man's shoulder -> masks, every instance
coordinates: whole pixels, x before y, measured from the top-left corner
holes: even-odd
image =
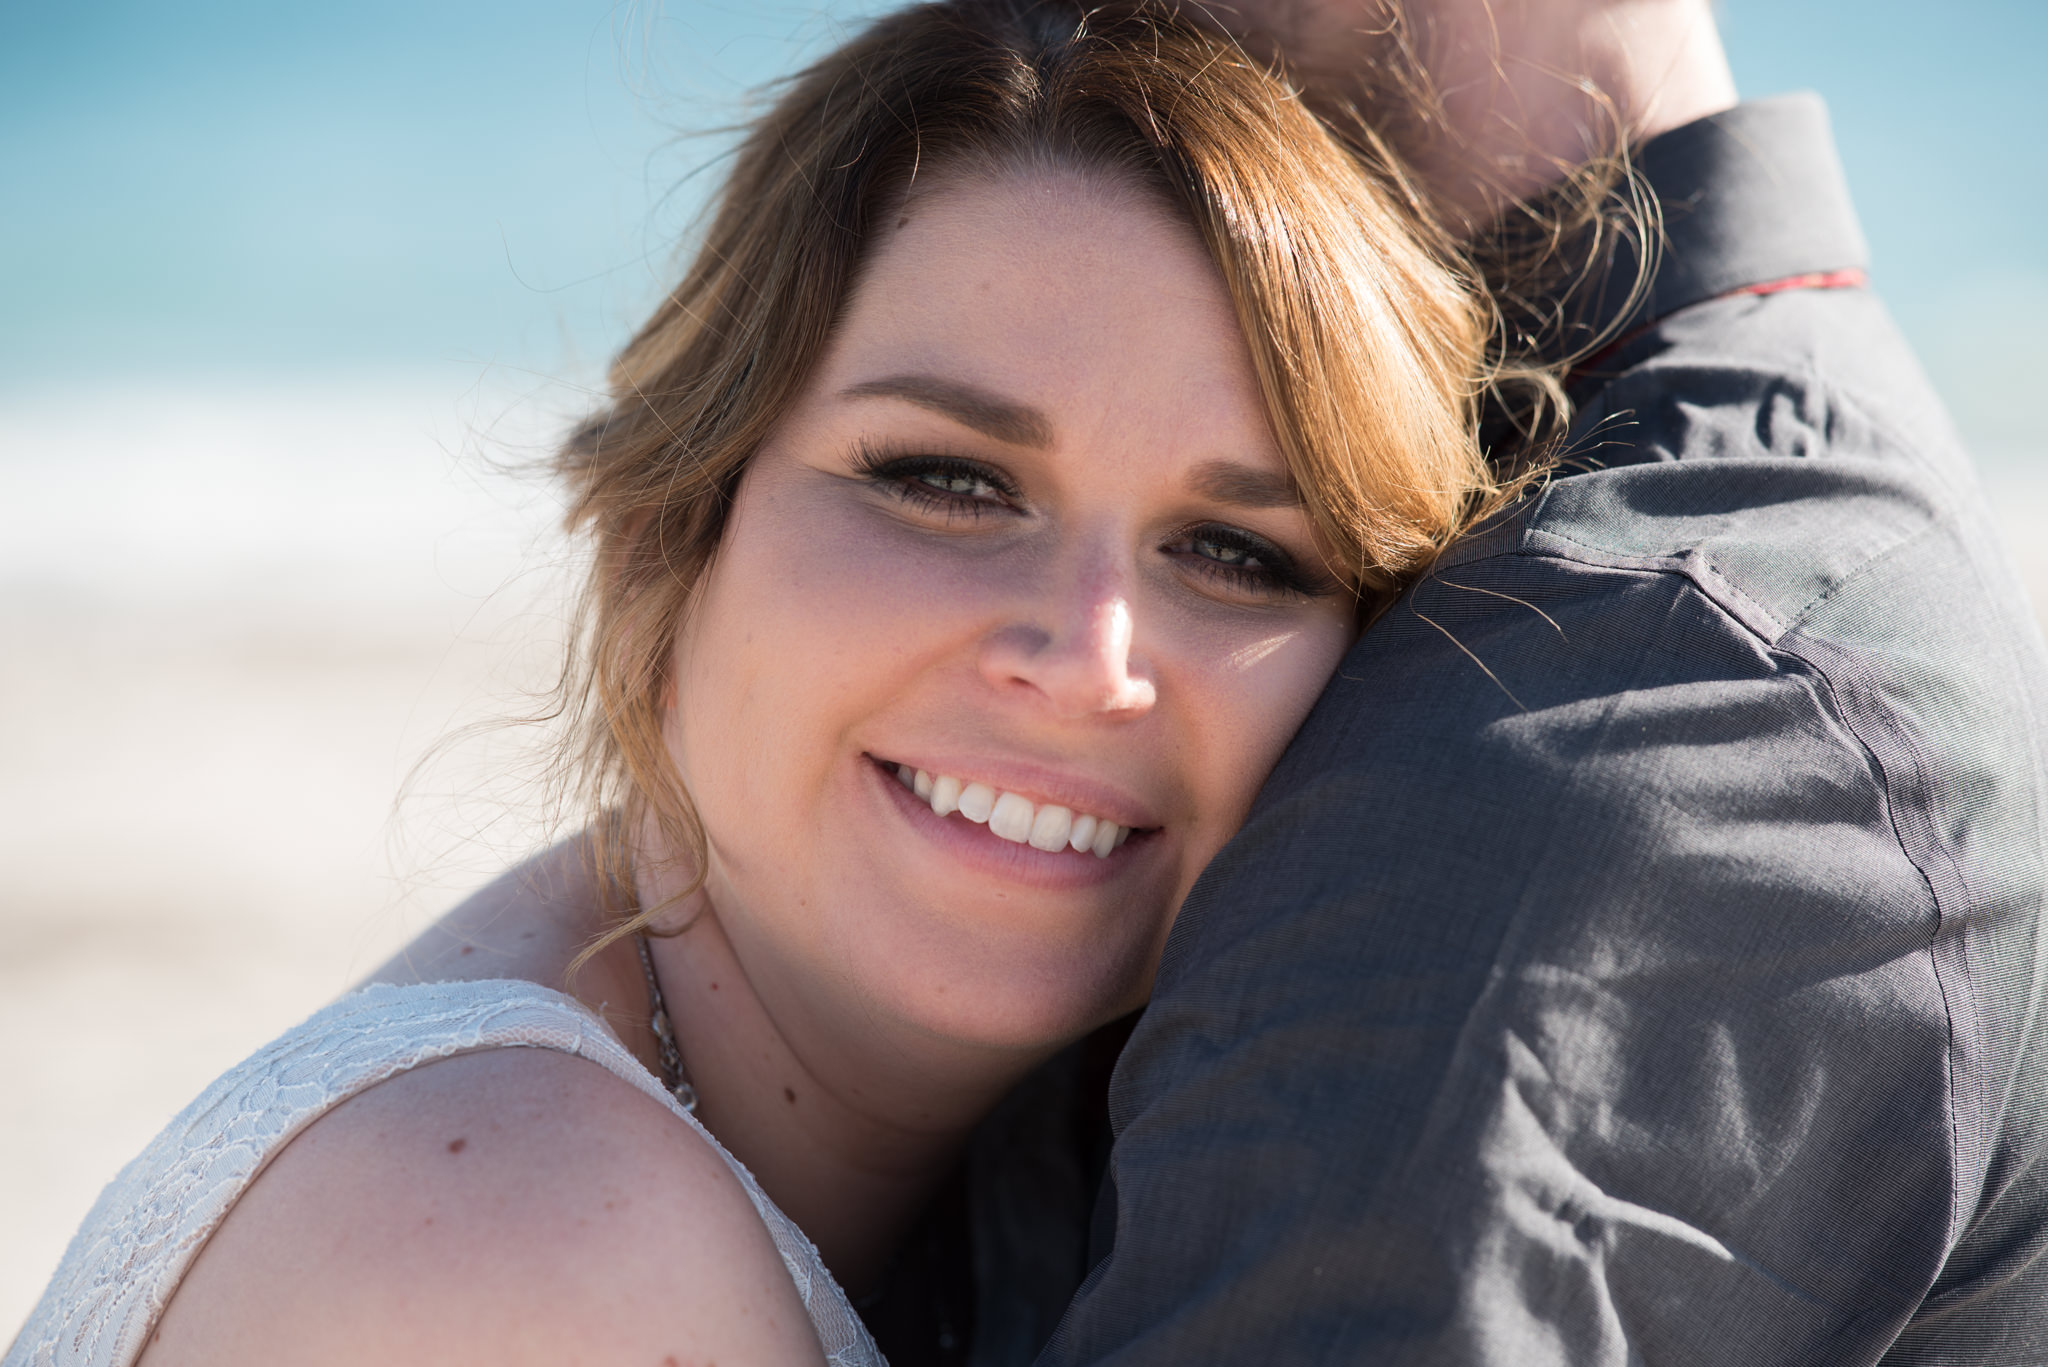
[[[1632,344],[1627,363],[1586,408],[1555,477],[1515,515],[1450,554],[1380,623],[1344,672],[1348,681],[1371,671],[1376,691],[1406,671],[1439,676],[1461,663],[1466,677],[1438,693],[1431,715],[1456,731],[1460,700],[1482,723],[1502,699],[1527,714],[1532,695],[1559,704],[1714,680],[1734,689],[1795,673],[1811,674],[1832,708],[1859,714],[1842,739],[1959,758],[1962,772],[1978,761],[2008,770],[2002,791],[2040,794],[2048,774],[2030,739],[2048,726],[2048,657],[2024,591],[1999,540],[1971,467],[1933,394],[1874,296],[1851,288],[1709,301],[1672,317]],[[1560,611],[1578,618],[1577,633],[1563,630]],[[1552,709],[1560,726],[1580,719]]]
[[[1809,909],[1826,906],[1908,943],[2039,914],[2048,774],[2036,737],[2048,732],[2048,662],[2024,595],[1996,543],[1966,461],[1876,301],[1857,289],[1713,301],[1671,318],[1640,340],[1586,421],[1560,475],[1516,514],[1454,551],[1385,614],[1354,649],[1268,785],[1262,808],[1301,805],[1302,818],[1270,824],[1281,845],[1311,839],[1316,851],[1270,848],[1254,834],[1225,855],[1255,872],[1279,856],[1303,879],[1443,908],[1539,899],[1589,926],[1647,896],[1754,902],[1759,877]],[[1361,836],[1336,845],[1317,832],[1344,813],[1388,813],[1374,819],[1403,832],[1396,860]],[[1604,463],[1596,440],[1615,432]]]

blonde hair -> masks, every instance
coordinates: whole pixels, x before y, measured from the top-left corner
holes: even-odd
[[[609,403],[568,440],[557,463],[571,495],[568,526],[592,539],[594,556],[559,702],[569,724],[564,759],[610,831],[654,830],[667,850],[704,868],[704,835],[663,743],[662,721],[675,633],[752,454],[807,380],[850,294],[870,240],[921,179],[1053,166],[1123,182],[1151,195],[1197,231],[1231,296],[1280,448],[1339,575],[1367,615],[1385,605],[1475,520],[1498,508],[1519,486],[1490,466],[1476,436],[1481,400],[1512,385],[1544,382],[1542,368],[1508,359],[1494,340],[1498,317],[1483,289],[1425,217],[1390,153],[1369,137],[1337,138],[1313,116],[1281,75],[1171,5],[1144,0],[1088,6],[1049,0],[950,0],[892,13],[794,79],[744,141],[691,268],[614,363]],[[589,953],[645,925],[661,907],[630,911]],[[624,874],[622,841],[597,840],[608,874]]]

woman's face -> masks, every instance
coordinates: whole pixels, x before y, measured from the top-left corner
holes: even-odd
[[[805,1012],[816,1026],[882,1024],[1009,1050],[1055,1045],[1143,1003],[1174,911],[1204,866],[1240,825],[1251,799],[1354,636],[1352,600],[1331,580],[1276,446],[1223,283],[1193,232],[1150,203],[1074,176],[1050,173],[958,182],[920,197],[889,226],[816,373],[749,466],[719,550],[679,635],[668,743],[709,837],[708,899],[755,990],[774,1013]]]

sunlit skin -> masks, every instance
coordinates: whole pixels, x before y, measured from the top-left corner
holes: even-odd
[[[1354,636],[1354,603],[1332,579],[1289,481],[1221,280],[1192,231],[1135,194],[1060,173],[927,189],[889,228],[838,333],[804,392],[755,457],[677,645],[669,748],[705,822],[711,858],[693,929],[655,944],[708,1122],[855,1282],[886,1244],[861,1232],[891,1229],[975,1118],[1051,1049],[1143,1003],[1175,908],[1225,841]],[[1116,819],[1139,832],[1108,859],[1006,843],[961,817],[935,818],[878,761],[954,774]],[[683,875],[643,873],[643,898],[661,901]]]

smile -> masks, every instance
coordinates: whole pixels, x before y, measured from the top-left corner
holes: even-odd
[[[933,814],[943,817],[956,813],[981,825],[1001,839],[1051,853],[1071,848],[1074,852],[1089,851],[1104,860],[1131,835],[1129,829],[1109,820],[1052,803],[1036,804],[1018,794],[997,790],[989,785],[898,764],[892,770],[901,785],[929,804]]]

